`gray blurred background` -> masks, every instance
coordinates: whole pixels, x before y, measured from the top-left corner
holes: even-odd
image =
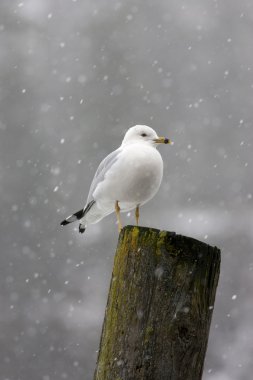
[[[60,228],[59,223],[64,217],[81,208],[85,201],[96,168],[102,158],[119,145],[126,129],[135,124],[146,124],[175,141],[174,146],[164,146],[160,148],[165,163],[164,180],[157,196],[141,209],[141,224],[192,236],[222,249],[222,265],[205,366],[203,380],[249,380],[253,372],[253,307],[252,298],[253,288],[252,135],[253,79],[253,3],[249,0],[192,0],[112,1],[98,0],[30,0],[18,1],[0,0],[0,159],[1,233],[0,278],[0,380],[92,380],[118,234],[114,215],[89,228],[84,235],[77,234],[76,225]],[[133,215],[124,215],[124,224],[133,224]]]

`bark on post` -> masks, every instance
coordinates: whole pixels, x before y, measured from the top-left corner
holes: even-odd
[[[201,380],[216,289],[219,277],[220,257],[219,249],[191,238],[164,231],[148,228],[127,226],[121,232],[118,243],[101,339],[97,365],[93,380]]]

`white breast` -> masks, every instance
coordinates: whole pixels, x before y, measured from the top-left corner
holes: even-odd
[[[138,204],[143,204],[152,198],[158,190],[163,176],[163,162],[160,154],[154,147],[143,144],[136,143],[125,147],[124,148],[118,160],[107,173],[103,182],[98,185],[93,195],[95,200],[102,205],[111,203],[112,207],[117,199],[120,203],[121,209],[125,209],[125,211],[135,207]]]

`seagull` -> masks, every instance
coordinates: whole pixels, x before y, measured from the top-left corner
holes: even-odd
[[[120,147],[108,155],[100,164],[96,172],[91,184],[86,204],[82,209],[69,216],[61,222],[62,227],[76,221],[80,221],[79,228],[79,232],[83,233],[89,224],[95,224],[111,213],[115,212],[117,218],[119,233],[122,228],[120,216],[120,211],[124,212],[128,212],[135,209],[135,214],[136,224],[139,225],[139,211],[140,207],[149,201],[157,192],[160,186],[163,175],[163,161],[161,156],[156,148],[160,144],[172,144],[170,139],[163,137],[158,137],[157,133],[150,127],[145,125],[137,125],[128,129]]]

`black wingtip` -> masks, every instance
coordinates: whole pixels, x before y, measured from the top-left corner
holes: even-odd
[[[61,222],[61,226],[63,226],[68,224],[70,223],[66,220],[65,220]]]

